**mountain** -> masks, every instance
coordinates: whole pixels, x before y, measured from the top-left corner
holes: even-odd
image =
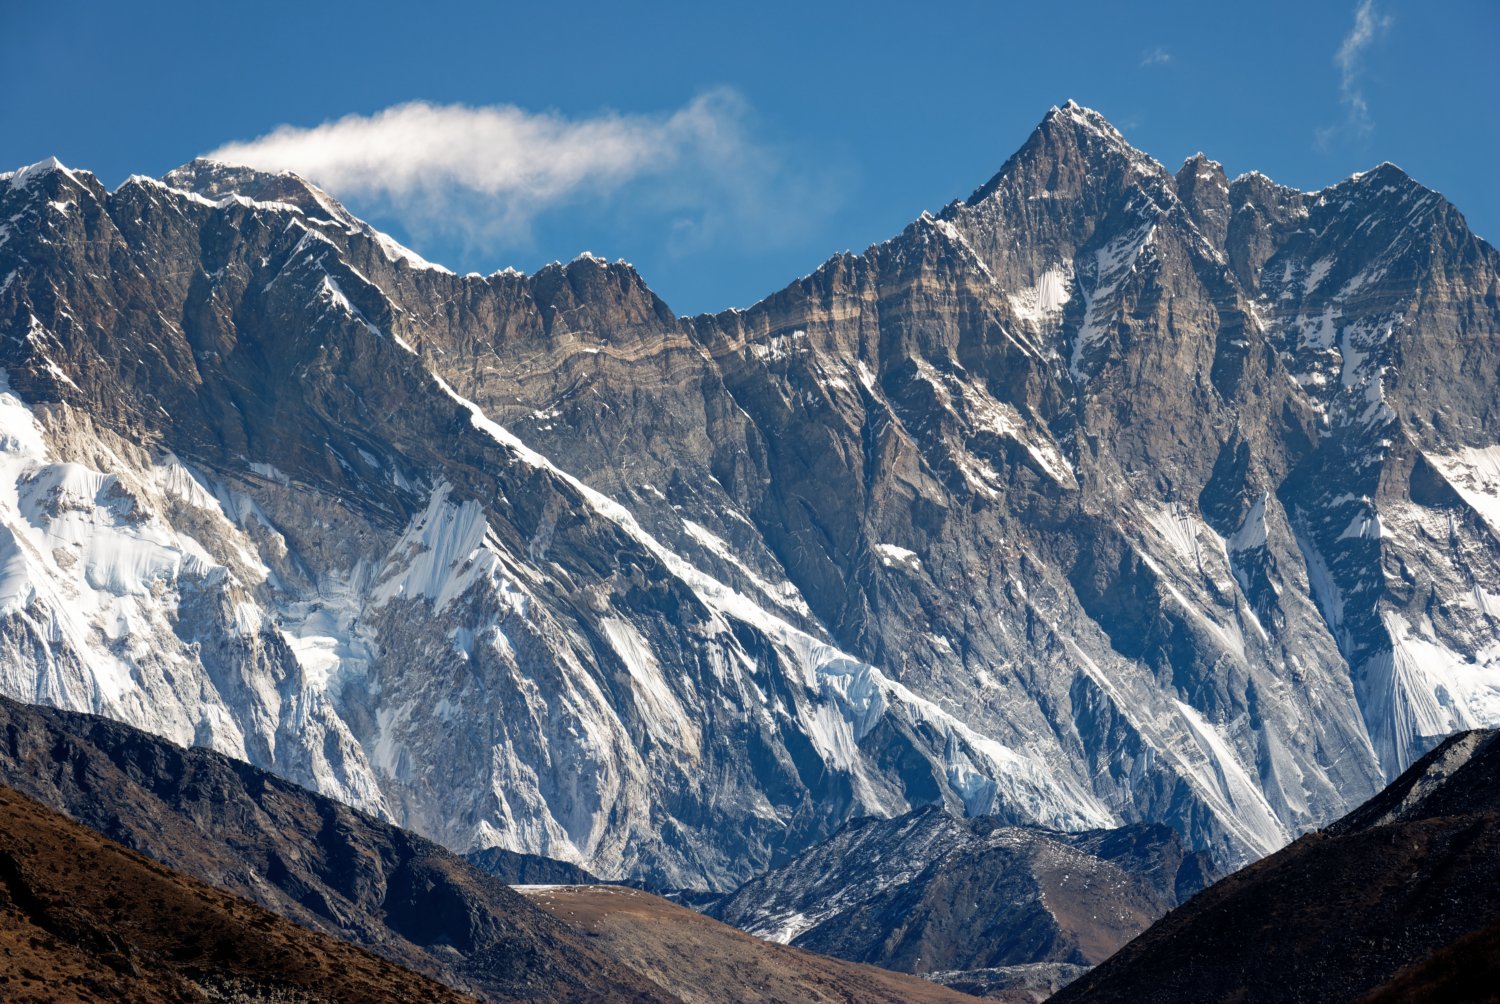
[[[1311,194],[1194,158],[1173,175],[1092,112],[1072,104],[1053,110],[991,182],[862,254],[843,254],[749,310],[680,319],[628,265],[585,257],[535,273],[456,276],[407,252],[300,178],[203,161],[108,191],[90,174],[47,161],[0,178],[0,587],[0,690],[19,699],[96,712],[240,758],[465,852],[499,846],[666,888],[727,892],[864,816],[894,817],[926,805],[1064,831],[1163,822],[1224,868],[1265,854],[1364,801],[1449,731],[1500,722],[1500,516],[1497,255],[1444,199],[1388,165]]]
[[[650,893],[616,886],[523,886],[526,895],[540,906],[583,931],[601,947],[690,1004],[717,1004],[729,1000],[744,1004],[960,1004],[975,998],[924,980],[870,966],[854,964],[756,938]]]
[[[102,718],[0,700],[0,782],[188,879],[244,899],[311,930],[347,942],[486,1001],[669,1002],[678,999],[593,947],[587,938],[538,909],[498,881],[432,843],[211,750],[182,748],[136,729]]]
[[[930,807],[895,819],[863,819],[780,867],[755,878],[710,911],[714,916],[767,939],[906,972],[975,969],[1049,962],[1089,965],[1098,963],[1206,883],[1204,856],[1187,852],[1174,832],[1158,824],[1069,833],[1000,825],[990,817],[962,819]]]
[[[0,788],[0,994],[8,1001],[127,1000],[144,1004],[213,1001],[279,1001],[310,1004],[329,1000],[379,1002],[460,1002],[472,999],[333,938],[306,929],[216,889],[161,868],[8,788]]]
[[[1287,848],[1216,883],[1152,927],[1123,950],[1052,998],[1058,1002],[1255,1000],[1276,1001],[1430,1000],[1496,1001],[1496,935],[1500,928],[1500,904],[1492,893],[1500,879],[1500,733],[1492,730],[1458,734],[1421,759],[1380,795],[1325,830],[1303,836]]]
[[[941,974],[943,983],[969,983],[975,979],[966,971],[1003,969],[1055,978],[1042,962],[1082,968],[1101,962],[1206,883],[1204,856],[1185,851],[1178,836],[1166,826],[1141,824],[1112,830],[1066,833],[1000,825],[990,818],[959,819],[936,807],[896,818],[861,820],[782,866],[756,878],[710,910],[711,915],[759,936],[833,956],[916,974]]]

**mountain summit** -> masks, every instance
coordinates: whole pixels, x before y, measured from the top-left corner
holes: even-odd
[[[679,319],[629,266],[584,257],[536,272],[460,277],[422,261],[300,179],[204,162],[108,191],[89,173],[43,164],[0,178],[0,563],[0,690],[19,699],[103,713],[186,743],[209,744],[460,849],[495,846],[562,857],[603,875],[725,891],[865,815],[895,816],[925,805],[1069,831],[1161,821],[1223,866],[1264,854],[1356,806],[1450,731],[1500,722],[1500,318],[1496,254],[1445,200],[1387,165],[1312,194],[1192,159],[1174,176],[1092,112],[1072,104],[1053,110],[997,175],[972,195],[858,255],[844,254],[749,310]]]

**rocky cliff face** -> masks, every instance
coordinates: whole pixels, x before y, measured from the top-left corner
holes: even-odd
[[[945,984],[966,980],[958,971],[1005,969],[1047,963],[1084,967],[1101,962],[1206,883],[1202,855],[1185,852],[1177,833],[1160,824],[1071,833],[998,825],[990,818],[962,819],[931,807],[896,819],[861,820],[782,866],[756,878],[710,910],[711,915],[766,938],[838,957],[918,974],[942,973]]]
[[[1066,829],[1160,820],[1227,863],[1259,855],[1352,807],[1450,730],[1500,720],[1500,514],[1497,257],[1449,204],[1388,165],[1311,195],[1193,159],[1174,177],[1087,109],[1056,108],[989,184],[862,255],[842,255],[748,311],[678,319],[629,266],[585,257],[525,275],[455,276],[398,247],[302,180],[204,162],[108,192],[90,175],[47,162],[0,179],[0,366],[4,366],[0,641],[7,694],[106,714],[243,757],[465,850],[498,845],[675,886],[724,889],[830,834],[854,815],[896,815],[923,804]]]

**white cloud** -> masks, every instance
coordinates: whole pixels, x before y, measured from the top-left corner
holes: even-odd
[[[807,203],[811,187],[789,176],[774,153],[754,141],[747,128],[749,108],[734,90],[710,90],[674,112],[654,115],[606,112],[582,119],[508,105],[473,107],[412,101],[368,115],[350,115],[308,129],[285,125],[257,139],[226,144],[207,156],[262,169],[295,171],[366,212],[389,213],[417,239],[462,240],[470,249],[491,251],[528,245],[533,221],[543,212],[572,204],[630,212],[651,211],[665,216],[674,241],[686,249],[732,231],[751,242],[775,243],[799,224],[791,215]]]
[[[1360,81],[1364,53],[1373,42],[1391,26],[1392,17],[1375,12],[1374,0],[1360,0],[1355,10],[1353,26],[1342,42],[1334,57],[1340,78],[1340,102],[1345,107],[1346,117],[1343,125],[1319,129],[1318,136],[1320,145],[1327,145],[1341,129],[1348,131],[1359,137],[1368,137],[1373,130],[1374,124]]]
[[[1173,58],[1170,52],[1162,47],[1158,46],[1144,52],[1139,65],[1143,68],[1171,63]]]

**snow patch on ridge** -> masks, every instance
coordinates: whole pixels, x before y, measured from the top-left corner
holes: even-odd
[[[1152,220],[1125,232],[1094,252],[1090,283],[1080,283],[1085,303],[1085,315],[1075,338],[1069,367],[1074,379],[1081,382],[1086,378],[1083,369],[1085,358],[1093,348],[1107,340],[1118,313],[1118,292],[1135,270],[1144,250],[1150,246],[1157,224]]]
[[[497,565],[497,546],[492,543],[490,530],[482,506],[475,501],[451,502],[451,485],[442,483],[433,491],[426,509],[411,522],[391,550],[371,595],[371,605],[377,607],[397,598],[432,600],[435,610],[442,610],[466,592],[470,585]]]
[[[1040,329],[1045,327],[1060,317],[1064,307],[1071,297],[1070,287],[1073,279],[1071,263],[1064,262],[1062,266],[1055,266],[1043,272],[1034,285],[1018,293],[1006,295],[1013,313],[1022,321]]]
[[[674,695],[649,644],[631,624],[619,618],[607,617],[600,621],[601,628],[613,649],[627,670],[636,707],[645,719],[648,731],[657,738],[675,745],[696,762],[700,755],[701,737],[692,717]]]
[[[449,269],[429,261],[383,232],[370,228],[369,234],[375,241],[388,261],[394,262],[404,262],[414,269],[451,275],[455,274]]]
[[[720,559],[731,565],[745,577],[759,591],[773,602],[802,616],[811,616],[810,610],[800,593],[792,583],[784,581],[778,584],[773,584],[756,574],[733,553],[727,542],[698,523],[684,518],[682,522],[685,530],[692,539]]]
[[[76,174],[64,165],[53,155],[35,163],[0,175],[0,181],[8,181],[11,190],[25,190],[38,178],[56,172],[61,173],[75,183],[79,183]]]
[[[1449,454],[1424,453],[1426,457],[1470,507],[1479,515],[1496,537],[1500,540],[1500,445],[1480,448],[1468,447]]]
[[[1276,815],[1258,785],[1254,782],[1222,735],[1190,705],[1176,699],[1175,704],[1201,757],[1186,760],[1200,783],[1200,788],[1222,807],[1221,817],[1247,844],[1264,856],[1284,845],[1289,836],[1285,826]]]
[[[1473,661],[1445,646],[1424,617],[1415,624],[1401,613],[1384,609],[1379,616],[1390,640],[1390,648],[1369,658],[1360,668],[1355,680],[1374,746],[1394,775],[1421,755],[1436,740],[1455,731],[1500,725],[1500,643],[1492,644]]]
[[[382,337],[382,331],[367,319],[365,315],[349,301],[338,283],[332,276],[324,274],[319,286],[317,296],[358,321],[375,337]]]
[[[873,546],[882,564],[887,567],[894,568],[902,568],[914,572],[921,572],[922,564],[915,552],[892,544],[884,543],[878,543]]]
[[[1266,518],[1266,506],[1269,495],[1263,493],[1250,508],[1240,526],[1226,541],[1227,548],[1232,552],[1242,552],[1265,547],[1268,541]]]

